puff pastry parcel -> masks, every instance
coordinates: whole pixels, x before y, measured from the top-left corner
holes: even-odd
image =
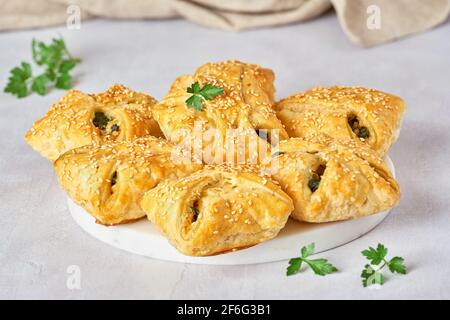
[[[362,140],[383,156],[398,137],[401,122],[405,107],[404,101],[398,97],[377,90],[358,87],[341,87],[337,86],[329,88],[318,87],[302,93],[294,95],[280,101],[274,106],[279,118],[285,126],[287,131],[291,137],[303,137],[317,131],[325,133],[335,138],[350,138]]]
[[[92,143],[102,143],[108,141],[118,141],[131,140],[137,137],[148,135],[161,136],[161,132],[157,123],[152,116],[152,106],[156,103],[155,99],[145,94],[133,91],[121,85],[116,85],[111,87],[105,92],[98,94],[86,94],[76,90],[70,90],[58,103],[54,104],[43,118],[37,121],[27,133],[25,138],[30,145],[43,156],[51,160],[56,160],[60,155],[69,150]]]
[[[178,143],[185,139],[182,133],[187,132],[192,138],[200,136],[199,140],[191,143],[201,147],[203,159],[208,164],[220,164],[224,162],[256,163],[261,157],[250,148],[252,141],[256,141],[257,148],[270,147],[271,139],[281,140],[288,138],[287,134],[272,108],[274,100],[274,74],[271,70],[252,64],[248,64],[237,61],[226,61],[217,63],[208,63],[198,68],[194,75],[185,75],[176,79],[166,97],[154,107],[154,116],[167,139]],[[192,95],[187,92],[187,88],[197,81],[201,87],[207,84],[221,87],[225,92],[211,100],[203,102],[203,107],[200,111],[187,106],[185,101]],[[236,141],[238,135],[244,138],[246,147],[238,150],[236,142],[231,146],[227,144],[234,139],[226,139],[229,129],[240,129],[233,133]],[[234,155],[231,159],[226,159],[222,152],[224,148],[233,149]],[[208,137],[208,132],[213,133]]]
[[[59,157],[53,164],[60,183],[63,188],[75,202],[91,214],[100,224],[111,225],[132,221],[145,216],[139,205],[139,201],[144,193],[155,186],[164,179],[176,179],[200,169],[202,165],[194,164],[181,164],[174,160],[173,147],[169,142],[151,136],[139,138],[133,141],[111,142],[98,146],[90,145],[71,150]]]
[[[273,154],[271,160],[264,165],[271,170],[273,178],[278,181],[285,192],[293,199],[295,208],[291,216],[297,220],[317,223],[349,219],[373,214],[391,208],[398,203],[400,196],[400,191],[397,183],[383,161],[375,151],[360,141],[346,138],[337,140],[323,134],[317,133],[304,138],[292,138],[281,142],[278,150]]]
[[[194,256],[206,256],[226,252],[230,250],[248,247],[275,237],[284,226],[293,208],[292,200],[269,178],[260,175],[252,168],[222,166],[208,166],[204,169],[178,180],[166,180],[145,194],[141,203],[142,207],[147,213],[148,217],[167,237],[172,244],[182,253]]]

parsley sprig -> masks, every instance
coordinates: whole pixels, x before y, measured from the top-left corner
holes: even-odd
[[[69,52],[63,38],[54,38],[49,44],[33,39],[32,44],[32,57],[34,62],[43,69],[43,72],[33,77],[32,67],[30,63],[26,62],[22,62],[19,66],[12,69],[6,86],[4,92],[13,94],[20,98],[27,96],[31,91],[44,96],[51,84],[57,88],[62,89],[71,89],[72,79],[70,72],[81,60],[73,57]]]
[[[289,265],[287,269],[287,276],[293,275],[299,272],[301,269],[303,262],[307,264],[313,271],[317,275],[324,276],[332,273],[338,271],[336,267],[328,262],[328,260],[322,258],[314,259],[306,259],[315,252],[315,245],[316,244],[312,243],[308,245],[301,248],[301,256],[296,258],[289,259]]]
[[[370,264],[366,264],[361,274],[362,282],[363,286],[366,287],[376,284],[383,285],[385,282],[385,278],[381,270],[387,266],[392,273],[406,274],[406,268],[404,264],[404,258],[396,256],[389,260],[386,259],[387,254],[388,250],[383,244],[379,243],[376,248],[371,247],[361,252],[370,262]],[[381,265],[380,267],[374,268],[374,266],[378,266]]]
[[[202,88],[198,82],[194,82],[191,86],[187,88],[187,92],[193,94],[185,102],[188,107],[192,107],[197,110],[201,112],[203,105],[203,100],[211,100],[217,96],[223,93],[225,91],[219,86],[215,86],[207,82]]]

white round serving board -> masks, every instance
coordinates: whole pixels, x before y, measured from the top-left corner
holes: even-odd
[[[346,221],[317,224],[300,223],[290,219],[276,238],[246,249],[219,255],[207,257],[194,257],[186,256],[178,252],[168,241],[148,220],[142,219],[134,223],[108,227],[96,223],[94,218],[68,198],[68,206],[73,218],[80,227],[92,236],[110,245],[132,253],[163,260],[186,263],[221,265],[253,264],[283,260],[298,256],[301,246],[314,242],[316,246],[316,253],[332,249],[347,243],[362,236],[378,225],[388,215],[389,211],[385,211],[374,215]],[[390,158],[386,156],[385,161],[395,177],[394,167]]]

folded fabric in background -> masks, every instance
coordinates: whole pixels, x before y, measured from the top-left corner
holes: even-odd
[[[409,35],[427,30],[444,22],[450,14],[450,0],[225,0],[71,0],[0,0],[0,30],[12,30],[26,28],[42,27],[66,23],[68,15],[67,8],[71,5],[79,6],[82,20],[101,17],[135,19],[183,17],[205,26],[235,31],[261,27],[266,27],[299,22],[319,16],[333,7],[338,16],[342,29],[352,41],[363,46],[373,46]],[[379,20],[372,29],[370,24],[374,18]]]

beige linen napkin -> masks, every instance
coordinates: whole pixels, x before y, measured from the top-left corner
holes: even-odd
[[[0,30],[9,30],[47,26],[66,23],[68,16],[67,10],[69,5],[77,5],[80,9],[82,20],[97,17],[123,18],[132,19],[183,17],[197,23],[210,27],[236,31],[245,29],[272,26],[298,22],[317,17],[333,6],[344,31],[352,41],[363,46],[373,46],[415,33],[427,30],[445,21],[450,13],[450,0],[32,0],[0,0]],[[373,19],[378,20],[372,25]]]

